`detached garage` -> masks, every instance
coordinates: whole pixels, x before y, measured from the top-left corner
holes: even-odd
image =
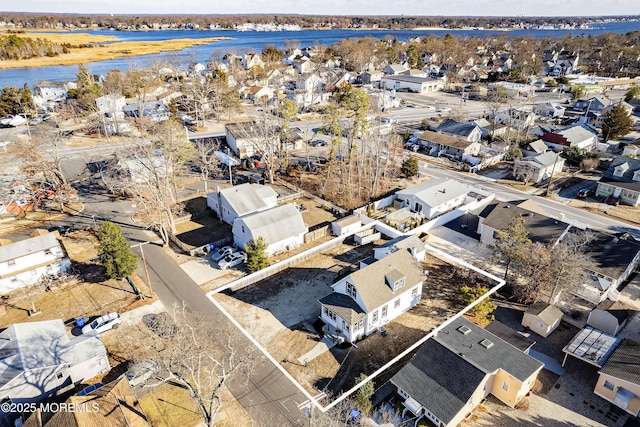
[[[524,314],[521,324],[532,331],[543,337],[546,337],[552,333],[559,325],[563,315],[562,311],[552,305],[540,302],[532,305]]]
[[[359,230],[362,226],[362,224],[359,215],[350,215],[332,223],[332,233],[336,236],[340,236],[350,234],[355,232]]]

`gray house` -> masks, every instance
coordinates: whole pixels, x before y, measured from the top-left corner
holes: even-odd
[[[246,215],[266,210],[276,206],[277,202],[278,193],[269,186],[257,184],[246,183],[212,192],[207,194],[207,206],[215,212],[221,220],[229,224],[233,224],[235,219]]]
[[[624,156],[617,156],[609,166],[603,177],[599,180],[595,195],[605,199],[612,203],[621,202],[627,205],[636,206],[640,205],[640,160]]]
[[[68,386],[76,385],[107,371],[110,367],[105,348],[99,336],[95,333],[84,334],[71,340],[61,319],[46,321],[14,324],[0,333],[0,400],[9,399],[13,402],[36,402]]]
[[[480,142],[482,135],[482,129],[476,123],[462,123],[454,120],[446,119],[441,122],[436,129],[436,132],[441,134],[450,136],[472,142]]]

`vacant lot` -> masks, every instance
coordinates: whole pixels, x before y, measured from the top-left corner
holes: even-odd
[[[333,251],[321,254],[283,272],[276,276],[230,295],[219,294],[215,296],[232,315],[278,360],[288,360],[283,365],[299,382],[313,394],[319,390],[327,390],[335,394],[352,386],[356,377],[361,373],[370,374],[424,336],[435,326],[463,308],[459,295],[460,286],[481,280],[465,270],[451,266],[429,255],[422,267],[430,272],[425,281],[421,303],[385,326],[387,330],[387,336],[374,334],[359,342],[356,347],[334,348],[309,362],[304,366],[296,362],[298,358],[313,348],[321,337],[314,323],[319,315],[318,299],[332,291],[331,284],[356,268],[359,260],[371,255],[371,246],[353,248],[343,244]],[[398,365],[374,381],[379,386],[398,370]]]

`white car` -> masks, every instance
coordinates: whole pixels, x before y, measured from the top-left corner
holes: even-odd
[[[228,255],[233,254],[231,253],[235,252],[235,248],[231,246],[225,246],[218,249],[214,252],[212,253],[211,257],[213,261],[217,262]]]
[[[247,256],[244,252],[235,252],[221,259],[218,263],[219,268],[224,270],[233,267],[242,263],[246,260]]]
[[[438,113],[450,113],[452,111],[451,108],[447,107],[442,107],[437,110]]]
[[[117,328],[122,321],[122,320],[119,314],[115,312],[101,316],[90,323],[84,326],[81,331],[84,334],[94,330],[98,333],[104,332],[108,330]]]

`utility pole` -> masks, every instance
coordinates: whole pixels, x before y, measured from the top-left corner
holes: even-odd
[[[140,251],[141,256],[145,273],[147,284],[148,287],[150,292],[150,296],[152,299],[154,295],[147,265],[146,260],[142,246],[151,243],[148,241],[144,242],[141,242],[136,245],[131,246],[133,249],[133,247],[138,246]]]
[[[560,154],[558,153],[556,153],[556,157],[554,161],[553,167],[551,172],[545,193],[545,196],[548,196],[549,194],[551,182],[555,171],[557,161],[560,156]]]

